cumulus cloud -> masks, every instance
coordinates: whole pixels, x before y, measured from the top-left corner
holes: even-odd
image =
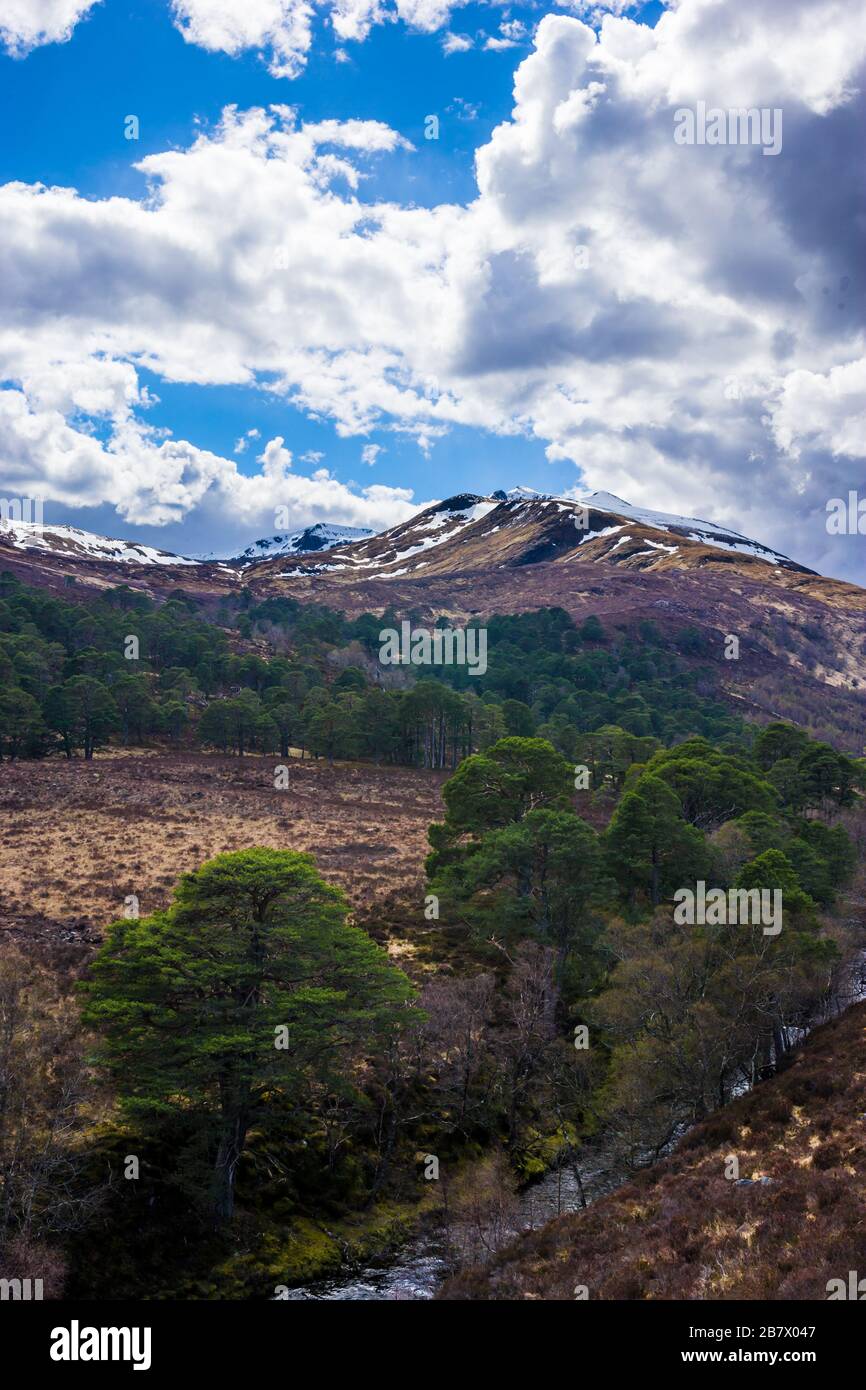
[[[305,526],[323,520],[381,529],[406,519],[416,509],[411,490],[380,485],[355,491],[319,468],[309,477],[292,471],[292,455],[281,436],[268,441],[258,458],[259,470],[251,475],[240,474],[234,462],[182,440],[160,438],[159,433],[131,419],[117,424],[108,444],[70,425],[59,411],[33,409],[22,392],[5,390],[0,391],[0,438],[3,442],[3,478],[6,489],[22,496],[46,497],[76,510],[111,502],[125,521],[138,526],[166,526],[181,521],[194,511],[211,523],[214,535],[241,538],[257,527],[271,524],[278,511],[291,517],[292,525]]]
[[[177,27],[186,41],[212,51],[220,51],[235,56],[250,48],[267,52],[269,71],[276,77],[295,78],[303,68],[312,40],[313,5],[306,0],[245,0],[241,5],[234,0],[172,0],[172,10]]]
[[[374,26],[399,20],[414,30],[432,33],[448,24],[452,11],[468,0],[329,0],[210,0],[165,0],[169,13],[185,41],[213,52],[222,52],[234,57],[252,50],[265,58],[269,71],[274,77],[294,79],[304,70],[313,41],[313,27],[317,10],[327,10],[333,31],[340,42],[365,40]],[[24,56],[37,46],[69,40],[77,24],[101,0],[0,0],[0,44],[15,57]],[[338,62],[349,61],[344,48],[335,51]]]
[[[775,400],[771,404],[771,417],[774,435],[779,446],[789,454],[798,457],[808,448],[829,451],[833,456],[854,459],[866,459],[866,358],[835,367],[823,374],[801,369],[787,374]]]
[[[245,453],[248,448],[250,440],[254,440],[260,438],[260,431],[256,428],[251,428],[238,438],[233,449],[236,456]]]
[[[528,38],[528,28],[519,20],[513,20],[500,23],[498,35],[487,37],[483,46],[488,51],[502,51],[519,46]]]
[[[572,15],[547,15],[515,74],[513,111],[476,153],[477,197],[466,205],[419,206],[362,199],[367,161],[398,147],[400,136],[375,122],[300,124],[288,108],[227,112],[219,129],[141,162],[152,187],[147,201],[82,199],[73,191],[11,184],[0,190],[0,377],[11,388],[0,439],[17,477],[40,475],[49,496],[100,495],[130,519],[251,505],[301,481],[275,444],[264,449],[256,478],[240,476],[234,463],[149,431],[137,373],[143,366],[167,381],[247,385],[285,399],[350,436],[396,429],[429,450],[453,424],[537,438],[552,459],[573,461],[582,487],[601,487],[660,509],[713,515],[808,561],[825,555],[824,501],[862,483],[864,331],[861,230],[866,220],[866,192],[850,174],[861,154],[866,36],[851,5],[835,0],[682,0],[651,29],[622,15],[606,14],[597,32]],[[784,114],[783,148],[773,159],[752,146],[679,145],[673,139],[676,110],[700,101],[714,107],[778,107]],[[371,488],[351,502],[322,470],[302,485],[351,510],[330,518],[380,525],[411,504],[409,496]]]
[[[12,56],[21,57],[41,45],[69,40],[77,23],[92,10],[99,0],[0,0],[0,43]]]

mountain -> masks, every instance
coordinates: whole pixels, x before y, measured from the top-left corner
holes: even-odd
[[[747,716],[793,719],[859,754],[866,739],[866,589],[824,577],[762,543],[710,521],[640,508],[604,491],[581,497],[554,497],[518,487],[489,494],[462,493],[419,511],[405,522],[376,535],[324,524],[258,543],[232,561],[197,561],[136,543],[104,538],[69,527],[14,524],[0,530],[0,566],[26,581],[69,593],[127,584],[160,600],[179,589],[198,601],[212,618],[223,598],[245,589],[257,600],[278,595],[329,606],[356,618],[361,612],[405,614],[426,622],[445,615],[453,622],[559,606],[578,623],[592,613],[607,627],[626,628],[639,636],[642,623],[652,623],[689,650],[695,662],[719,663],[723,691]],[[739,639],[736,659],[724,659],[727,638]]]
[[[277,535],[257,540],[234,559],[233,563],[247,565],[263,558],[272,558],[276,555],[301,555],[326,550],[372,536],[374,532],[369,528],[360,528],[317,523],[300,531],[285,535]]]
[[[778,575],[816,577],[813,572],[762,543],[708,521],[639,509],[608,493],[594,493],[584,498],[546,496],[521,487],[487,496],[470,493],[460,494],[423,510],[404,523],[352,545],[340,547],[339,553],[322,560],[299,559],[297,565],[264,562],[254,578],[321,574],[349,576],[353,579],[488,570],[493,566],[513,568],[545,562],[572,564],[605,560],[624,568],[650,571],[741,565],[746,573],[757,561]]]
[[[132,541],[109,538],[69,526],[49,525],[20,521],[0,521],[0,554],[7,548],[22,551],[35,551],[73,561],[97,561],[135,565],[186,566],[196,565],[198,561]]]
[[[0,523],[0,552],[21,551],[36,564],[51,561],[84,566],[80,578],[95,577],[100,566],[188,571],[186,576],[235,584],[243,571],[243,582],[259,588],[279,579],[342,576],[347,581],[521,568],[547,562],[566,565],[607,562],[622,570],[665,572],[673,570],[734,568],[742,574],[757,573],[763,582],[808,589],[812,580],[830,584],[792,559],[755,540],[712,522],[635,507],[610,493],[596,492],[584,497],[557,497],[520,486],[488,495],[461,493],[416,513],[408,521],[377,534],[368,529],[318,523],[293,533],[260,538],[231,560],[193,559],[136,542],[104,537],[74,527],[18,522]]]
[[[25,551],[39,551],[70,559],[135,565],[192,566],[203,564],[246,565],[265,557],[307,554],[366,538],[374,533],[369,529],[318,523],[297,532],[259,539],[230,561],[209,557],[186,557],[137,542],[106,537],[74,527],[21,521],[0,521],[0,546]]]
[[[789,558],[739,533],[702,519],[658,512],[635,507],[613,494],[597,491],[585,497],[577,498],[578,503],[597,510],[604,510],[657,530],[668,531],[691,540],[755,556],[775,564],[790,566],[794,564]]]
[[[139,542],[105,537],[70,526],[0,521],[0,571],[9,571],[24,582],[62,591],[68,596],[72,585],[83,592],[108,589],[123,583],[155,597],[165,597],[180,586],[192,596],[205,600],[238,587],[241,568],[219,561],[203,561],[152,547]]]
[[[859,755],[866,740],[866,705],[863,670],[866,659],[866,589],[823,576],[761,543],[709,521],[640,509],[605,492],[579,499],[511,494],[460,494],[428,508],[387,531],[320,556],[276,557],[246,568],[242,581],[260,598],[280,595],[331,606],[354,618],[364,612],[402,614],[429,623],[444,615],[455,625],[497,614],[561,607],[579,624],[592,613],[607,628],[627,629],[639,639],[645,623],[666,632],[697,663],[716,668],[721,691],[746,717],[791,719]]]

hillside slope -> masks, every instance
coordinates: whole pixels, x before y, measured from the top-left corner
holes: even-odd
[[[695,633],[690,655],[717,668],[722,691],[747,715],[760,719],[790,718],[838,739],[850,752],[861,753],[866,737],[866,589],[820,576],[765,546],[709,521],[647,511],[604,493],[580,500],[538,496],[520,488],[485,496],[468,492],[439,503],[381,534],[343,542],[333,527],[310,528],[328,533],[318,553],[284,553],[229,562],[198,562],[82,533],[60,535],[66,528],[45,528],[44,544],[30,546],[0,527],[0,568],[69,598],[126,584],[161,601],[178,589],[198,601],[211,619],[224,599],[285,597],[335,608],[354,618],[366,611],[431,622],[443,616],[455,623],[552,606],[563,608],[578,624],[593,613],[607,626],[638,632],[641,622],[650,621],[677,641],[685,629]],[[739,638],[738,658],[724,659],[727,636]]]
[[[587,1286],[589,1300],[825,1300],[830,1279],[848,1280],[849,1271],[866,1272],[866,1151],[862,1140],[866,1103],[866,1004],[859,1004],[817,1030],[794,1057],[790,1068],[693,1128],[672,1156],[582,1212],[557,1219],[509,1244],[488,1265],[452,1279],[439,1296],[448,1299],[511,1300],[574,1300],[577,1285]],[[730,1155],[738,1157],[741,1185],[724,1176]]]
[[[572,570],[604,563],[626,573],[654,574],[711,573],[751,580],[769,588],[807,595],[866,614],[866,593],[856,585],[825,578],[756,541],[706,521],[637,509],[609,494],[594,494],[585,499],[491,496],[466,493],[436,504],[389,530],[359,542],[336,547],[325,556],[279,557],[263,561],[246,574],[251,587],[273,590],[275,581],[326,579],[335,593],[373,579],[426,578],[519,570],[547,563]]]

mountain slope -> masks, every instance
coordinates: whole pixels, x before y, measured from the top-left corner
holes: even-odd
[[[692,1128],[671,1156],[581,1212],[558,1218],[515,1241],[485,1265],[452,1280],[439,1297],[467,1300],[574,1300],[579,1284],[587,1288],[589,1300],[780,1300],[827,1299],[830,1280],[848,1282],[849,1270],[863,1270],[863,1189],[866,1182],[866,1150],[863,1145],[863,1042],[866,1029],[866,1005],[858,1004],[810,1036],[788,1069]],[[739,1158],[740,1186],[724,1175],[730,1154]]]
[[[716,667],[719,686],[745,715],[761,719],[787,717],[859,754],[866,738],[866,589],[817,575],[794,560],[709,521],[646,511],[605,493],[581,499],[547,497],[519,488],[489,496],[467,492],[425,509],[384,533],[343,541],[330,526],[314,527],[292,539],[298,545],[319,539],[327,553],[287,553],[256,561],[200,562],[59,527],[46,527],[43,537],[0,529],[0,566],[23,580],[70,594],[126,584],[161,601],[180,588],[215,618],[220,601],[246,590],[255,601],[279,595],[336,608],[351,616],[389,611],[431,622],[444,615],[457,624],[499,613],[521,613],[548,606],[563,608],[578,624],[592,613],[608,628],[624,627],[639,637],[641,623],[651,622],[669,634],[697,663]],[[726,641],[733,634],[740,644],[736,659],[725,659]]]
[[[627,569],[658,571],[722,567],[749,574],[756,565],[765,582],[820,579],[812,571],[756,541],[706,521],[637,509],[609,494],[597,493],[582,499],[522,495],[526,490],[516,489],[510,494],[462,494],[427,508],[400,525],[357,543],[339,546],[324,559],[302,557],[294,564],[282,558],[263,562],[249,577],[251,582],[267,581],[278,575],[301,578],[313,574],[342,575],[352,580],[452,573],[552,562],[571,565],[605,560]]]
[[[761,543],[707,521],[638,509],[608,494],[594,494],[585,499],[523,496],[524,488],[510,494],[461,494],[426,509],[399,525],[355,544],[337,546],[324,557],[279,557],[248,568],[244,579],[252,587],[269,593],[289,591],[293,581],[313,581],[323,600],[352,603],[351,592],[373,580],[435,579],[473,574],[499,574],[506,589],[521,585],[513,571],[549,564],[572,571],[602,564],[621,572],[645,574],[724,574],[733,584],[741,579],[859,611],[866,611],[866,591],[854,585],[823,577]],[[308,593],[307,585],[297,584],[298,592]]]
[[[246,565],[264,558],[271,558],[276,555],[302,555],[330,549],[374,535],[372,529],[317,523],[298,532],[259,539],[234,558],[233,563]]]
[[[34,551],[72,561],[91,561],[152,566],[196,566],[197,561],[133,541],[109,538],[74,527],[8,520],[0,522],[0,553],[6,549],[30,552]]]
[[[607,627],[625,627],[639,637],[641,623],[650,622],[687,645],[695,661],[715,668],[721,689],[746,717],[789,718],[859,754],[866,739],[866,591],[852,584],[822,577],[791,559],[705,521],[658,514],[650,525],[641,512],[616,499],[631,517],[572,499],[464,494],[424,510],[399,527],[356,544],[338,547],[325,556],[265,561],[245,571],[244,580],[258,597],[282,595],[329,605],[354,617],[363,612],[409,614],[429,623],[444,615],[455,623],[552,606],[564,609],[578,623],[593,613]],[[728,636],[738,639],[736,657],[726,659]]]
[[[106,565],[129,574],[137,569],[187,571],[187,579],[231,586],[240,580],[254,589],[269,590],[273,582],[326,576],[340,587],[368,580],[467,574],[553,563],[570,567],[605,562],[620,570],[659,573],[712,570],[754,578],[762,583],[847,601],[855,608],[863,606],[863,590],[818,575],[761,543],[711,522],[638,508],[611,494],[595,492],[584,498],[551,497],[521,487],[487,496],[467,492],[435,504],[383,533],[322,523],[291,534],[261,538],[232,560],[196,560],[137,543],[105,538],[68,526],[39,526],[24,522],[0,524],[0,554],[11,560],[11,553],[58,574],[68,565],[84,582],[111,574]],[[144,582],[160,588],[161,576],[153,572]]]

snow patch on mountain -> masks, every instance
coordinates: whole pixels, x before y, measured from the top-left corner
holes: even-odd
[[[73,527],[60,525],[46,525],[34,522],[0,520],[0,541],[5,540],[17,549],[42,551],[75,558],[143,565],[184,566],[197,565],[197,561],[136,542],[105,537]]]
[[[375,533],[370,529],[318,523],[299,531],[289,534],[261,538],[249,546],[239,555],[234,558],[237,563],[244,564],[276,556],[309,554],[369,538]]]
[[[508,501],[522,501],[545,500],[551,496],[549,494],[542,493],[532,488],[522,485],[518,485],[508,490],[505,495]]]
[[[690,540],[770,560],[791,563],[790,558],[742,534],[720,525],[703,519],[656,511],[634,506],[618,496],[602,491],[597,491],[585,496],[575,496],[573,500],[579,505],[621,516],[644,524],[660,531],[675,530],[684,533]]]

